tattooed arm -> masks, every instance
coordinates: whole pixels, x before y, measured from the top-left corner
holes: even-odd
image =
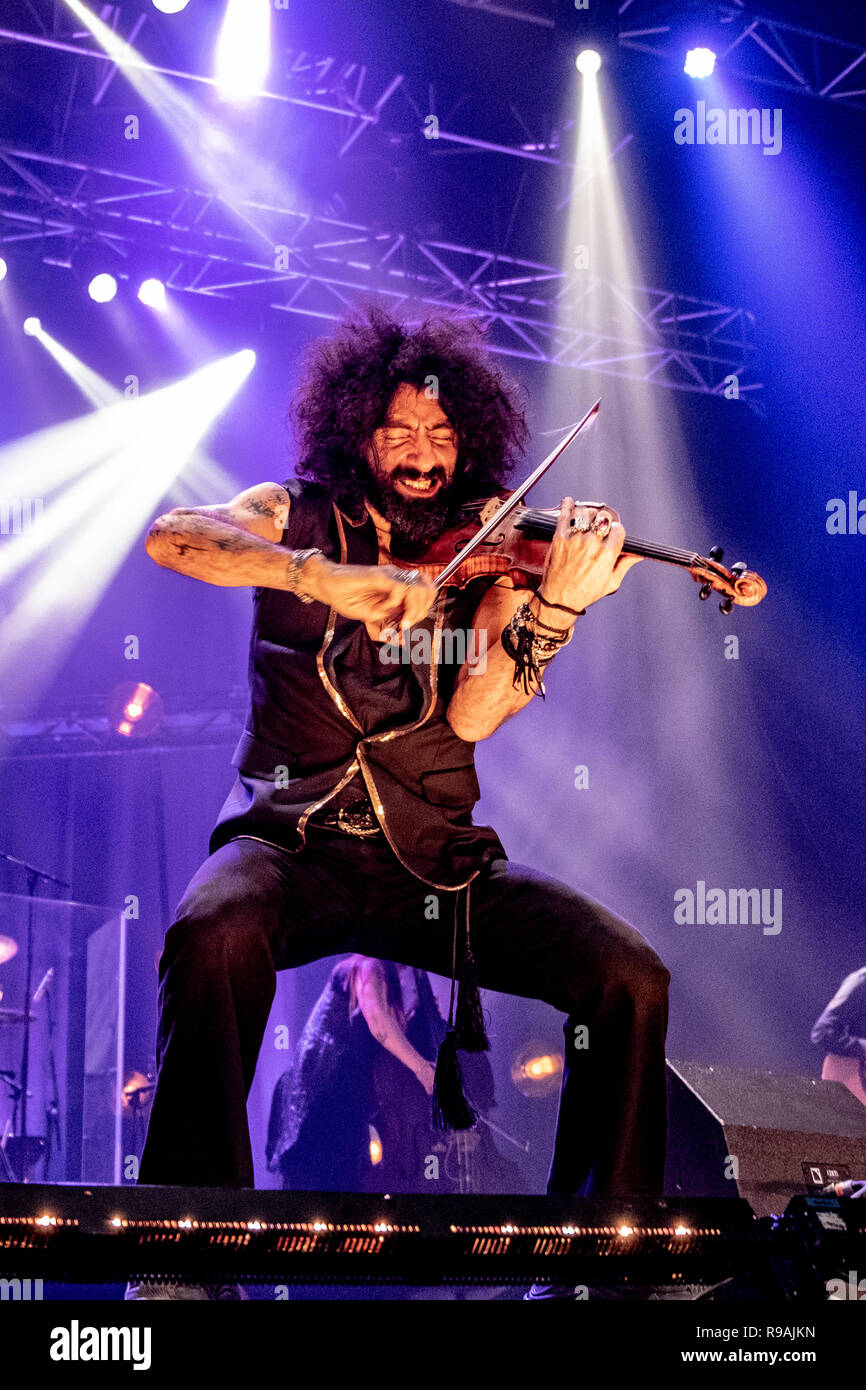
[[[388,1002],[385,976],[381,965],[377,960],[366,959],[357,967],[356,990],[359,1007],[371,1033],[378,1042],[408,1067],[424,1087],[428,1094],[432,1094],[434,1068],[412,1045],[407,1038],[402,1017]]]
[[[148,531],[146,551],[157,564],[212,584],[226,586],[284,587],[289,552],[279,542],[289,516],[290,496],[284,488],[274,483],[264,483],[241,492],[230,503],[192,508],[176,508],[156,519]]]
[[[289,513],[291,497],[285,488],[270,481],[245,490],[227,504],[174,509],[156,519],[148,531],[146,551],[157,564],[211,584],[228,587],[257,587],[288,590],[291,553],[280,541]],[[346,617],[361,619],[378,627],[392,627],[419,622],[426,614],[436,594],[431,584],[425,582],[407,587],[398,570],[385,566],[342,565],[314,555],[302,566],[300,583],[305,594],[330,606]]]

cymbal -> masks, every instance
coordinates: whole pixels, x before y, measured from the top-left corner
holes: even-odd
[[[36,1015],[19,1010],[0,1008],[0,1027],[7,1025],[12,1025],[25,1022],[29,1023],[35,1020]]]
[[[1,964],[13,958],[17,952],[18,948],[17,943],[11,938],[0,935],[0,964]]]

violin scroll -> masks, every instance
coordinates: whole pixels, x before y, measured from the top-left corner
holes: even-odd
[[[699,596],[703,601],[714,591],[724,596],[719,609],[724,613],[730,613],[734,605],[745,606],[754,606],[761,602],[767,593],[767,585],[760,575],[749,570],[745,562],[738,562],[729,569],[720,564],[723,550],[717,546],[711,549],[707,558],[698,556],[688,567],[693,579],[701,585]]]

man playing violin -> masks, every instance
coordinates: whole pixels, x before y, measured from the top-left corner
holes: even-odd
[[[517,587],[511,577],[490,575],[437,589],[413,564],[465,508],[500,495],[526,440],[525,418],[514,386],[493,364],[473,328],[436,317],[412,331],[371,308],[313,346],[292,411],[300,447],[296,478],[253,486],[225,505],[174,509],[153,522],[146,548],[156,563],[208,583],[253,588],[249,715],[233,759],[237,775],[210,839],[210,856],[193,877],[167,933],[160,968],[159,1076],[139,1179],[144,1183],[254,1186],[246,1103],[275,988],[275,971],[351,951],[459,979],[460,986],[436,1069],[435,1107],[442,1126],[467,1127],[474,1115],[462,1091],[458,1052],[487,1049],[478,987],[545,1001],[566,1016],[562,1094],[548,1192],[625,1196],[660,1194],[665,1156],[665,1059],[668,971],[639,932],[585,894],[508,859],[495,831],[472,821],[478,792],[473,748],[542,691],[546,669],[599,599],[615,592],[637,557],[621,555],[625,533],[616,512],[564,499],[538,589]],[[431,635],[427,661],[383,661],[384,644],[423,627]],[[483,640],[484,666],[459,660],[438,641],[443,629],[474,631]],[[589,1048],[574,1047],[577,1026],[589,1027]]]

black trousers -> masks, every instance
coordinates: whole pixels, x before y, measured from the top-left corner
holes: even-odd
[[[382,837],[367,839],[313,829],[300,855],[250,838],[234,839],[208,858],[191,881],[167,933],[160,965],[160,1019],[157,1046],[158,1080],[139,1177],[142,1184],[254,1186],[246,1104],[275,989],[275,971],[352,951],[450,976],[455,894],[431,889],[404,869]],[[529,868],[499,859],[470,884],[471,937],[480,987],[542,1001],[566,1014],[563,1083],[548,1192],[620,1196],[661,1194],[666,1144],[665,1053],[668,971],[640,934],[597,902]]]

